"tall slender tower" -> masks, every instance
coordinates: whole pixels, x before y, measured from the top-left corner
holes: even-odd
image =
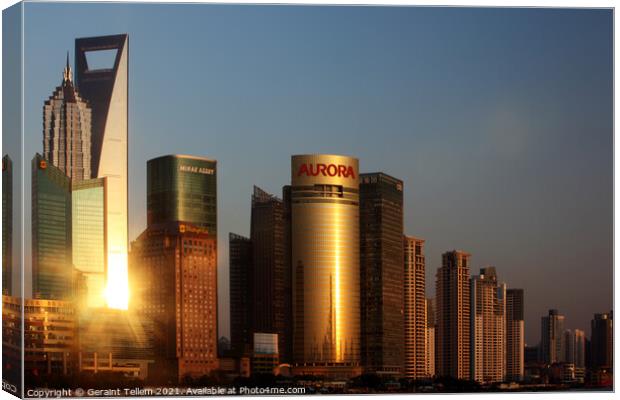
[[[410,379],[420,379],[428,377],[430,373],[427,366],[427,345],[434,344],[434,338],[427,338],[427,304],[425,294],[425,269],[424,240],[404,235],[404,365],[403,376]]]
[[[284,205],[282,200],[255,186],[252,197],[251,228],[251,235],[253,274],[252,278],[253,328],[254,332],[278,334],[278,346],[280,362],[290,362],[292,350],[292,302],[291,273],[289,264],[286,262],[285,235]]]
[[[482,383],[491,383],[503,381],[505,372],[505,285],[498,283],[495,267],[489,267],[480,269],[480,274],[471,278],[471,378]]]
[[[404,348],[403,327],[403,187],[402,181],[382,173],[360,174],[360,266],[361,286],[360,290],[361,316],[361,352],[362,364],[366,372],[397,375],[402,372]]]
[[[252,268],[252,247],[250,239],[230,232],[229,237],[229,282],[230,304],[230,320],[231,350],[236,357],[240,357],[251,353],[252,341],[252,290],[254,286],[251,280],[253,275]]]
[[[82,99],[73,82],[73,73],[69,63],[69,56],[67,53],[67,62],[64,70],[62,83],[43,105],[43,157],[73,180],[77,181],[91,178],[91,110],[86,100]]]
[[[13,262],[12,258],[13,234],[13,164],[11,159],[7,153],[2,159],[2,295],[12,295],[12,272]]]
[[[546,317],[544,315],[541,319],[541,345],[540,343],[541,359],[544,364],[551,364],[564,361],[565,352],[564,331],[564,323],[565,317],[559,314],[558,310],[551,309]]]
[[[128,234],[128,59],[128,36],[124,34],[117,35],[76,39],[75,44],[76,70],[76,82],[81,95],[88,103],[92,110],[91,118],[92,124],[90,162],[90,178],[107,178],[106,218],[107,222],[106,236],[107,252],[107,272],[108,306],[112,308],[126,309],[129,301],[128,273],[127,268]],[[112,65],[101,68],[89,67],[88,54],[99,51],[113,51],[115,55]]]
[[[606,313],[594,314],[594,317],[591,321],[591,364],[594,369],[605,368],[613,368],[613,316],[612,312]]]
[[[436,372],[438,376],[448,376],[458,379],[470,380],[470,305],[469,260],[470,254],[458,250],[454,250],[443,254],[442,259],[442,267],[438,269],[436,277],[437,327],[437,359]]]
[[[565,343],[565,362],[574,364],[575,368],[581,369],[585,368],[585,334],[583,330],[576,329],[572,330],[568,329],[564,331]]]
[[[359,221],[359,191],[358,159],[335,155],[299,155],[292,157],[292,184],[290,189],[293,284],[294,339],[294,356],[297,372],[335,376],[353,376],[360,373]]]
[[[524,334],[524,308],[523,289],[508,289],[506,292],[506,380],[520,382],[524,377],[524,351],[525,347]]]

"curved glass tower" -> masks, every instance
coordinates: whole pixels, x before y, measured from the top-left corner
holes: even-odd
[[[296,366],[305,372],[329,375],[338,374],[355,374],[360,363],[359,234],[359,188],[358,159],[335,155],[298,155],[292,157],[291,215],[294,329],[294,357]]]

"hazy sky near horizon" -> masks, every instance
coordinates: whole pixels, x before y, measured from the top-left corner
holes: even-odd
[[[405,233],[426,239],[427,296],[435,293],[435,274],[445,250],[461,249],[472,253],[472,275],[485,265],[496,265],[499,277],[509,287],[525,289],[526,343],[535,345],[540,339],[540,317],[553,307],[565,314],[567,327],[590,331],[589,322],[594,312],[605,312],[612,308],[613,272],[613,119],[612,10],[597,10],[299,6],[25,3],[25,123],[26,199],[30,194],[30,158],[42,149],[42,105],[61,81],[67,50],[73,63],[74,38],[128,32],[130,65],[129,136],[129,236],[132,241],[146,227],[146,160],[163,154],[182,153],[218,159],[220,334],[228,336],[228,232],[248,235],[252,184],[281,196],[281,187],[290,182],[290,155],[304,153],[336,153],[359,157],[362,172],[382,171],[405,181]],[[26,243],[29,247],[30,201],[26,203]]]

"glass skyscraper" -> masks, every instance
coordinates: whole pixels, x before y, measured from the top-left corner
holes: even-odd
[[[348,377],[360,374],[360,311],[359,222],[359,188],[358,159],[335,155],[299,155],[292,157],[292,179],[290,191],[292,249],[291,250],[294,324],[293,329],[293,356],[297,372],[338,377]]]
[[[127,255],[128,251],[128,88],[129,40],[127,34],[75,39],[76,81],[80,94],[88,103],[91,108],[91,178],[107,178],[107,199],[106,208],[107,226],[105,239],[107,247],[107,275],[109,292],[108,305],[113,308],[127,309],[129,299]],[[89,65],[87,54],[103,50],[116,52],[113,63],[102,68]]]
[[[106,191],[105,178],[80,181],[72,183],[72,255],[74,267],[81,272],[85,280],[86,292],[86,307],[105,307],[106,259],[107,255],[105,238],[106,226],[105,205]]]
[[[60,169],[53,166],[38,153],[32,160],[32,254],[33,298],[64,300],[71,298],[72,294],[72,263],[71,180]]]
[[[216,161],[206,158],[183,155],[167,155],[147,161],[147,225],[149,226],[164,222],[180,221],[187,222],[206,229],[213,239],[217,237],[217,203],[216,190],[217,186],[216,169]]]

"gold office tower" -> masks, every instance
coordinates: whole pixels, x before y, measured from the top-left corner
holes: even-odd
[[[297,155],[292,157],[291,217],[293,288],[294,336],[294,355],[295,363],[300,372],[314,374],[337,376],[355,375],[359,373],[360,357],[359,206],[359,194],[358,159],[335,155]]]

